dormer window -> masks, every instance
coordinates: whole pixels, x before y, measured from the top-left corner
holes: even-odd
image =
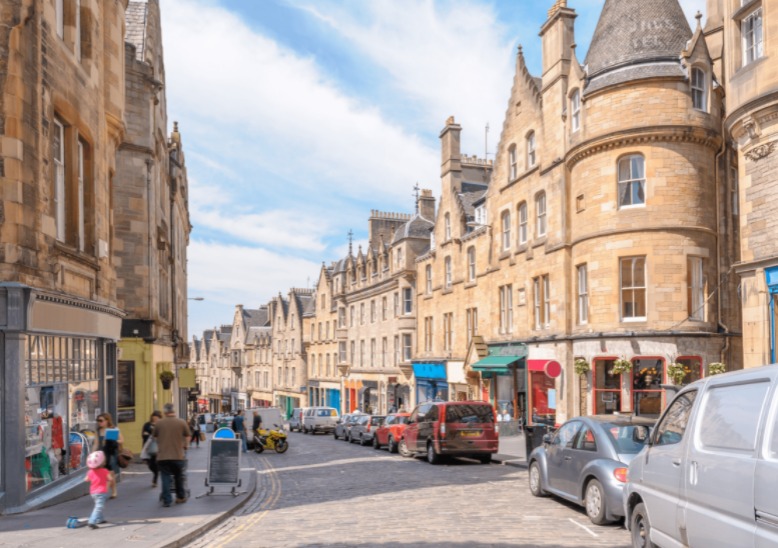
[[[518,174],[517,161],[517,154],[516,145],[512,145],[509,149],[509,182],[513,181],[517,178]]]
[[[444,236],[444,240],[448,241],[447,240],[451,239],[451,223],[450,214],[446,212],[444,219],[444,229],[445,233]]]
[[[707,95],[706,74],[702,69],[694,67],[691,71],[691,88],[693,108],[707,113]]]
[[[479,225],[487,225],[487,211],[485,205],[482,204],[475,208],[474,216],[475,222]]]
[[[576,89],[571,96],[570,101],[571,123],[571,130],[573,133],[577,132],[580,128],[580,111],[581,107],[580,100],[580,92]]]
[[[526,140],[527,162],[527,169],[533,168],[536,164],[536,142],[535,131],[529,133]]]

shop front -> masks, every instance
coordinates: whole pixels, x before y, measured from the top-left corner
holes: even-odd
[[[307,406],[307,403],[297,394],[290,392],[280,392],[276,391],[274,396],[275,400],[275,406],[280,410],[284,417],[289,418],[292,414],[293,409]],[[305,392],[302,396],[306,396]],[[307,397],[303,399],[307,400]]]
[[[410,411],[410,388],[409,384],[399,382],[398,376],[389,376],[387,380],[386,389],[387,412]]]
[[[116,418],[116,342],[120,337],[121,313],[115,309],[44,293],[19,284],[3,283],[0,287],[0,310],[2,314],[2,403],[3,431],[1,453],[0,510],[10,513],[24,511],[40,505],[44,500],[72,498],[81,495],[84,489],[82,479],[87,456],[95,439],[97,414],[108,411]]]
[[[429,401],[449,401],[449,386],[447,381],[446,362],[432,362],[418,363],[414,362],[412,363],[416,392],[415,390],[416,405]]]

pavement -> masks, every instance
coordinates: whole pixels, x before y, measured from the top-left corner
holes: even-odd
[[[137,460],[122,472],[122,479],[118,486],[118,497],[107,502],[104,515],[107,522],[94,531],[86,526],[68,530],[66,523],[69,516],[85,518],[91,513],[93,505],[91,497],[86,496],[35,511],[0,517],[0,546],[17,546],[45,548],[103,546],[120,546],[130,541],[133,546],[161,548],[182,546],[229,517],[244,505],[255,492],[258,477],[254,465],[254,453],[243,454],[248,459],[241,459],[239,496],[230,495],[230,488],[214,486],[214,494],[197,498],[206,493],[205,480],[207,469],[208,441],[188,451],[188,485],[191,495],[186,503],[164,508],[159,501],[160,489],[151,487],[151,473],[143,462]]]
[[[520,433],[515,435],[500,435],[499,442],[498,453],[492,456],[492,462],[499,464],[514,466],[522,468],[527,468],[525,433]]]

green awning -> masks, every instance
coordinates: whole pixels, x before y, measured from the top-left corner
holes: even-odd
[[[471,365],[473,371],[479,371],[483,373],[504,374],[509,374],[510,372],[509,366],[523,358],[516,356],[502,356],[490,355]]]

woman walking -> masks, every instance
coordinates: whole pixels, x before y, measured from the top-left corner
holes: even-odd
[[[98,415],[97,420],[98,428],[97,435],[94,446],[94,451],[103,451],[106,459],[106,466],[114,475],[111,497],[112,499],[117,497],[117,490],[116,485],[120,480],[121,474],[121,470],[118,463],[118,455],[123,442],[123,438],[118,428],[114,425],[112,417],[110,413],[105,412]]]
[[[189,445],[190,449],[195,441],[197,448],[199,448],[200,440],[200,430],[199,417],[197,413],[194,413],[190,419],[189,425],[191,433],[192,433]]]
[[[142,433],[143,447],[146,447],[147,442],[152,436],[154,430],[154,426],[158,420],[162,418],[162,414],[159,410],[155,410],[151,415],[149,421],[144,424],[142,428]],[[156,458],[157,454],[157,451],[147,451],[148,458],[145,459],[149,469],[153,474],[151,487],[156,487],[159,474],[159,469]],[[153,440],[152,444],[156,444]]]

